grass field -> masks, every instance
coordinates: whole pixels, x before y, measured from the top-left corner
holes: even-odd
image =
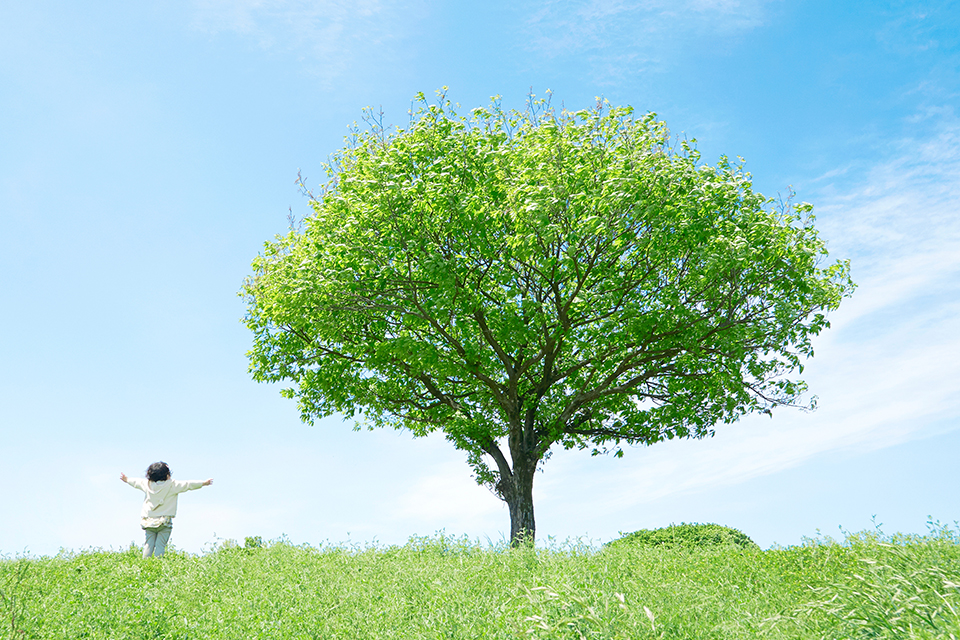
[[[778,638],[960,638],[960,537],[954,529],[933,526],[927,536],[850,535],[842,543],[820,538],[795,547],[764,550],[729,546],[697,549],[611,546],[600,549],[575,543],[537,549],[492,547],[444,536],[411,539],[405,546],[356,548],[336,547],[316,548],[248,539],[247,545],[225,544],[201,556],[172,552],[160,559],[141,560],[138,548],[122,552],[89,551],[36,558],[0,559],[0,638],[182,639],[445,638],[672,638],[695,639]]]

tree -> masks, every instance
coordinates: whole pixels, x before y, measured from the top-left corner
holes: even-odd
[[[512,543],[535,534],[533,484],[535,471],[555,445],[623,455],[623,444],[650,444],[666,439],[713,435],[715,425],[799,401],[806,385],[788,378],[812,352],[811,338],[829,325],[825,315],[853,291],[847,263],[824,264],[826,250],[814,227],[811,204],[775,204],[751,189],[750,175],[723,158],[714,166],[702,165],[692,143],[673,144],[663,121],[599,102],[593,110],[559,113],[542,100],[531,100],[525,112],[505,111],[497,101],[462,118],[444,96],[431,105],[421,93],[407,129],[388,132],[370,117],[327,167],[329,177],[302,228],[266,244],[241,292],[249,303],[245,322],[255,335],[249,367],[256,381],[293,381],[283,394],[296,399],[305,422],[339,412],[369,426],[406,428],[419,437],[437,430],[466,455],[478,482],[489,486],[509,507]]]

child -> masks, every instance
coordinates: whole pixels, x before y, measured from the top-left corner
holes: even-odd
[[[141,527],[145,532],[145,541],[143,549],[143,557],[162,556],[172,531],[172,518],[176,515],[178,494],[212,484],[212,478],[205,481],[177,481],[171,479],[171,471],[165,462],[157,462],[150,465],[146,472],[146,479],[129,478],[122,472],[119,478],[124,482],[143,491],[146,495],[141,511]]]

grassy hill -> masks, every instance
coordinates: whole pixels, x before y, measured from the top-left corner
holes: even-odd
[[[55,557],[0,559],[0,638],[206,639],[419,638],[681,638],[685,639],[788,638],[960,638],[960,539],[955,531],[935,527],[927,537],[856,534],[841,543],[821,538],[796,547],[763,550],[749,545],[663,546],[622,542],[599,549],[575,543],[533,550],[482,546],[468,540],[445,537],[415,538],[401,547],[315,548],[249,538],[245,546],[227,543],[213,552],[197,556],[173,552],[161,559],[142,560],[138,551],[64,553]]]

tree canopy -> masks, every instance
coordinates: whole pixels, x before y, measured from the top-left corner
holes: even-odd
[[[811,204],[780,205],[752,190],[750,175],[723,157],[713,167],[702,163],[693,143],[675,142],[654,113],[638,116],[630,108],[598,103],[594,109],[560,112],[532,99],[525,112],[505,111],[498,102],[462,117],[444,97],[431,105],[421,93],[407,127],[389,132],[376,122],[356,133],[328,165],[329,180],[312,200],[313,214],[297,229],[266,244],[242,290],[248,304],[246,323],[255,336],[249,366],[256,381],[292,381],[283,394],[296,399],[305,422],[337,412],[372,426],[405,428],[419,436],[438,430],[466,455],[477,480],[493,489],[510,506],[512,542],[535,533],[532,491],[534,471],[554,445],[622,455],[622,445],[712,435],[716,425],[800,401],[806,385],[790,377],[813,352],[810,339],[828,326],[827,316],[853,288],[846,262],[826,263],[826,246],[815,230]]]

